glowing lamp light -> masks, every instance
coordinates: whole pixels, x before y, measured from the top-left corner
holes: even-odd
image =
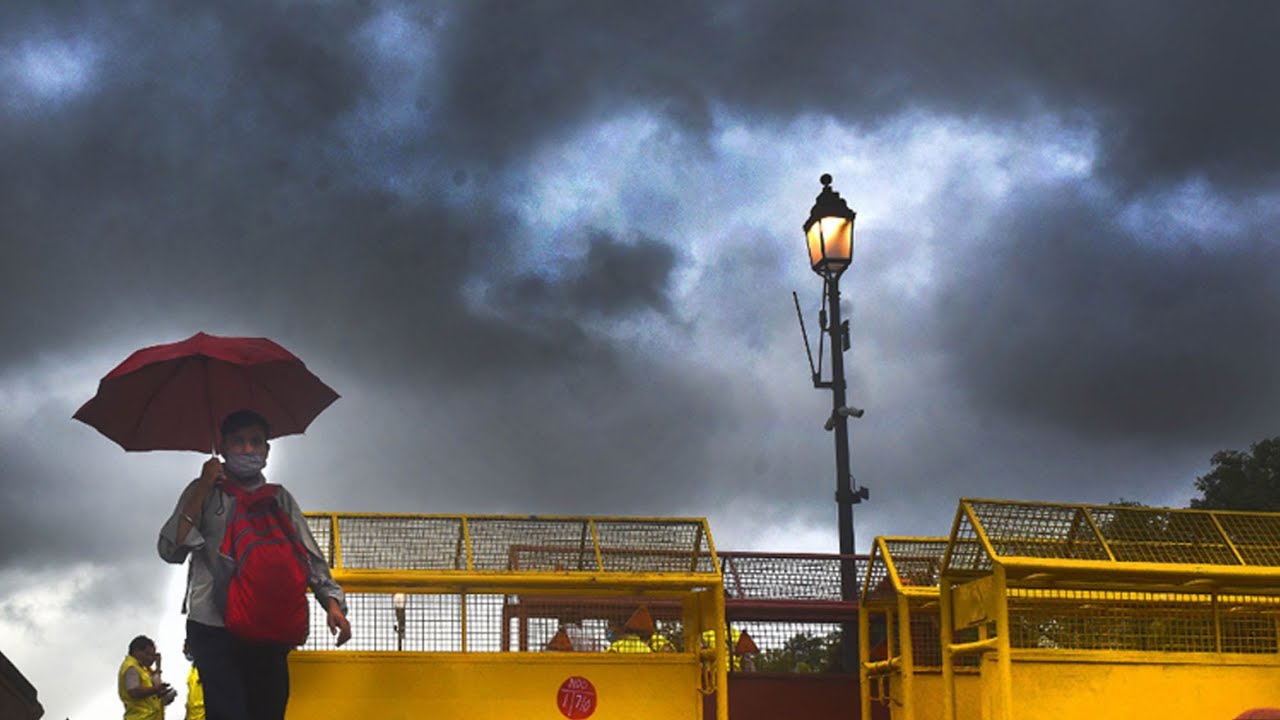
[[[824,189],[817,197],[809,218],[803,226],[807,241],[812,269],[818,274],[828,279],[836,279],[851,264],[853,229],[856,213],[850,210],[845,200],[831,188],[832,178],[831,174],[823,174],[820,179]]]
[[[403,651],[403,646],[406,633],[406,611],[407,599],[405,593],[395,593],[392,598],[392,603],[396,620],[395,625],[395,629],[397,638],[397,651]]]

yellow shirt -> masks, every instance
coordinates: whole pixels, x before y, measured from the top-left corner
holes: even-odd
[[[661,635],[655,633],[649,640],[649,645],[653,652],[675,652],[676,649],[669,639]]]
[[[188,691],[187,695],[185,720],[206,720],[203,695],[203,686],[196,668],[194,664],[190,669],[187,680]]]
[[[132,655],[127,654],[118,671],[118,694],[124,706],[124,720],[163,720],[163,708],[161,698],[157,695],[153,695],[142,698],[133,698],[129,694],[125,684],[125,676],[128,669],[133,668],[137,671],[140,681],[140,687],[147,688],[153,687],[151,672],[146,668]]]
[[[742,669],[742,656],[737,653],[736,648],[738,642],[741,637],[741,631],[736,628],[730,628],[730,643],[727,648],[730,669],[737,671]],[[713,648],[716,638],[716,631],[710,629],[704,631],[701,636],[703,648]]]
[[[615,641],[608,647],[607,652],[620,653],[649,653],[653,652],[650,646],[643,640],[636,635],[628,634]]]

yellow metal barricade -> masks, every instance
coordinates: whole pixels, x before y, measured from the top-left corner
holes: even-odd
[[[1232,718],[1255,706],[1280,706],[1280,514],[1227,512],[1102,505],[1077,505],[965,499],[960,502],[944,559],[941,586],[943,665],[947,719],[1018,720],[1081,718],[1116,720],[1138,718]],[[980,658],[980,690],[976,698],[962,694],[950,661],[958,656]],[[955,637],[957,631],[976,633],[970,639]]]
[[[334,649],[322,613],[312,613],[312,639],[290,657],[293,690],[288,711],[289,720],[437,718],[559,720],[576,717],[603,720],[646,718],[702,719],[704,696],[715,693],[716,719],[727,720],[726,671],[724,602],[717,557],[704,519],[688,518],[308,514],[308,521],[347,596],[354,638],[341,649]],[[720,628],[714,647],[703,648],[703,632]]]
[[[944,537],[877,537],[874,542],[859,601],[859,615],[861,718],[871,718],[873,705],[886,707],[892,720],[933,720],[942,717],[943,697],[939,580],[948,540]],[[961,679],[957,681],[957,692],[976,692],[976,667],[960,663]]]

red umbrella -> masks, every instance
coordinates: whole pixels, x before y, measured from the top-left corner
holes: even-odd
[[[260,413],[270,424],[270,438],[302,433],[314,418],[339,396],[310,372],[298,358],[269,339],[213,336],[201,332],[183,341],[145,348],[134,353],[101,380],[97,394],[75,413],[74,418],[88,424],[129,451],[166,450],[211,451],[215,446],[220,422],[226,415],[244,408]]]

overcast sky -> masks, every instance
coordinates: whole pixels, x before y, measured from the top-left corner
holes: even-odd
[[[853,346],[846,356],[851,401],[868,412],[851,426],[853,474],[872,494],[855,514],[859,550],[877,534],[946,534],[960,496],[1186,505],[1213,452],[1280,434],[1280,184],[1279,5],[1267,2],[535,2],[342,2],[90,3],[7,0],[0,16],[0,649],[30,678],[52,719],[115,717],[114,673],[133,634],[159,636],[163,654],[179,657],[181,574],[155,556],[155,533],[203,459],[194,453],[128,454],[70,416],[131,350],[203,332],[270,337],[294,352],[342,395],[303,436],[277,440],[267,472],[313,510],[707,516],[721,550],[837,550],[830,394],[813,389],[790,292],[797,290],[813,339],[822,282],[808,269],[801,228],[826,172],[857,214],[855,262],[842,281]]]

